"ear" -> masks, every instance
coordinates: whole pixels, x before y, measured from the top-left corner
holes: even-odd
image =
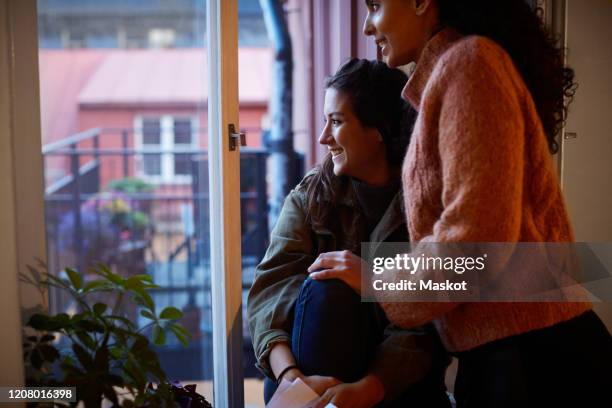
[[[427,11],[432,5],[433,0],[414,0],[414,2],[415,12],[417,16],[421,16],[425,14]]]

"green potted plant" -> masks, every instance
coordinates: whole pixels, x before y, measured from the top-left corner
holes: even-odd
[[[174,335],[183,345],[187,345],[190,334],[178,321],[182,316],[182,312],[173,306],[158,310],[150,293],[156,286],[149,275],[136,275],[125,278],[115,273],[104,264],[98,264],[91,268],[93,279],[86,280],[83,274],[67,267],[64,276],[54,276],[48,273],[45,264],[39,261],[38,267],[29,267],[30,273],[20,275],[21,280],[40,288],[41,296],[45,296],[48,288],[66,292],[73,301],[72,313],[35,313],[29,319],[24,330],[24,356],[27,375],[27,384],[31,386],[57,386],[76,387],[77,402],[82,402],[86,408],[100,408],[103,400],[111,401],[113,407],[177,407],[178,396],[185,398],[185,388],[169,382],[151,343],[163,346],[168,335]],[[137,308],[140,315],[148,320],[148,324],[140,329],[122,313],[127,307],[132,309]],[[210,406],[203,398],[193,392],[193,398],[200,401],[191,407]]]

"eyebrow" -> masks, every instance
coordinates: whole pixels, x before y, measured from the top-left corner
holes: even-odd
[[[327,117],[338,116],[344,116],[344,113],[343,113],[339,111],[334,111],[336,112],[331,112],[330,114],[326,115]]]

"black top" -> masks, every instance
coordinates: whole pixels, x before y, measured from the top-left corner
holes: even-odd
[[[382,186],[372,186],[352,178],[352,183],[357,201],[366,224],[366,231],[369,236],[385,213],[391,202],[399,191],[401,184],[400,178],[394,178],[389,184]]]

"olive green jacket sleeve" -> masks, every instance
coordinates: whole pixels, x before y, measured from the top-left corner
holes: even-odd
[[[247,311],[250,332],[259,368],[267,376],[274,378],[268,363],[268,357],[271,344],[284,341],[291,343],[290,337],[293,308],[304,280],[307,276],[307,268],[314,262],[312,230],[306,224],[305,202],[306,198],[304,192],[296,189],[287,196],[275,227],[271,233],[270,244],[263,260],[256,268],[254,283],[248,294]]]

